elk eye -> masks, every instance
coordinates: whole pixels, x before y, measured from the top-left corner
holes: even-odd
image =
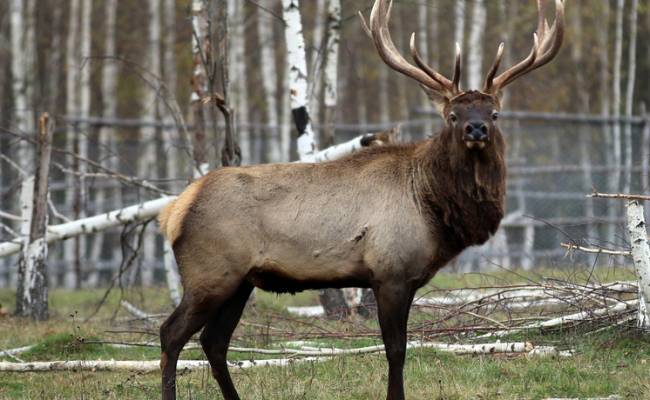
[[[458,120],[458,118],[456,114],[452,112],[449,114],[449,118],[450,122],[455,124]]]
[[[492,113],[492,120],[495,121],[499,118],[499,113],[495,111],[495,112]]]

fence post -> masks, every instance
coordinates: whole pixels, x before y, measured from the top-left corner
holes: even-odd
[[[45,236],[47,227],[48,208],[47,204],[49,171],[50,164],[51,148],[52,121],[47,113],[43,113],[39,120],[39,132],[37,144],[36,171],[33,187],[33,194],[29,235],[24,245],[20,265],[22,272],[20,284],[21,291],[17,291],[17,313],[24,316],[30,316],[36,320],[42,321],[48,319],[48,290],[46,261],[48,248]]]

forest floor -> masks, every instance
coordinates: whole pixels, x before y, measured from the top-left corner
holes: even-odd
[[[552,345],[558,348],[576,350],[572,357],[527,357],[523,355],[455,355],[427,349],[409,349],[405,368],[405,385],[408,399],[543,399],[548,397],[579,398],[618,396],[625,399],[650,399],[650,336],[639,333],[632,325],[602,329],[586,326],[558,331],[531,330],[500,339],[504,341],[529,341],[537,345]],[[18,356],[25,361],[84,360],[159,360],[159,349],[143,347],[117,348],[101,342],[156,342],[157,324],[135,319],[119,306],[121,296],[148,312],[166,314],[171,311],[166,288],[113,290],[104,305],[95,316],[88,320],[104,292],[100,290],[52,291],[50,296],[51,320],[42,324],[0,314],[0,350],[37,344],[33,349]],[[386,361],[382,353],[333,357],[329,361],[295,364],[285,367],[259,367],[231,372],[242,399],[384,399],[387,376]],[[254,304],[249,305],[235,334],[234,345],[269,349],[288,340],[309,339],[312,346],[348,348],[380,344],[376,321],[351,318],[344,321],[329,321],[319,317],[295,317],[286,312],[286,305],[317,305],[317,292],[306,292],[293,296],[257,292]],[[160,397],[159,372],[140,373],[75,371],[71,372],[0,373],[0,399],[151,399]],[[458,274],[447,272],[439,274],[421,293],[440,288],[461,288],[516,284],[540,280],[542,275],[583,283],[634,279],[631,271],[621,268],[605,268],[592,271],[544,270],[536,273],[500,272],[485,274]],[[207,369],[182,373],[178,377],[178,394],[181,399],[221,399],[217,385]],[[418,329],[436,317],[414,308],[409,326],[412,339],[418,339]],[[15,292],[0,289],[0,310],[12,310]],[[229,360],[262,359],[262,355],[230,352]],[[181,359],[206,359],[200,350],[185,350]],[[448,336],[442,340],[449,342],[462,339]],[[528,316],[539,315],[539,311],[529,310]],[[0,361],[15,361],[1,357]]]

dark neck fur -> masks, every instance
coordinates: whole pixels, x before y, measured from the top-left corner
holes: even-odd
[[[451,131],[446,127],[440,134],[429,140],[422,142],[416,149],[413,164],[413,189],[416,202],[427,219],[434,235],[445,243],[439,247],[449,253],[441,256],[446,259],[451,259],[466,247],[483,243],[495,233],[504,214],[505,198],[505,180],[506,170],[504,160],[505,145],[500,134],[482,151],[470,151],[464,148],[464,143],[453,140]]]

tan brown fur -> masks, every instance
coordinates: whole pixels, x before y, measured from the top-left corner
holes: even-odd
[[[197,196],[203,183],[203,179],[199,179],[187,187],[179,196],[179,197],[166,206],[159,214],[158,219],[161,231],[168,241],[173,245],[180,236],[182,232],[182,224],[190,208]]]

